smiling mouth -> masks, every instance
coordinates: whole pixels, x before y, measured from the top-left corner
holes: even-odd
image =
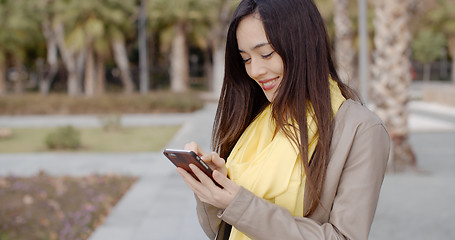
[[[270,90],[274,88],[278,82],[277,81],[279,77],[277,77],[272,79],[260,81],[259,82],[264,91]]]

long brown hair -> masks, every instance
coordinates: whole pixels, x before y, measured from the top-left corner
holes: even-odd
[[[295,142],[299,148],[301,160],[306,174],[306,185],[308,189],[305,196],[305,216],[311,215],[319,204],[326,172],[329,152],[333,131],[333,114],[330,100],[329,77],[337,82],[342,94],[347,98],[355,97],[353,92],[344,84],[340,81],[332,59],[329,41],[323,20],[313,0],[243,0],[236,9],[228,30],[225,61],[225,75],[218,107],[213,128],[212,145],[222,158],[227,159],[234,146],[244,131],[253,120],[269,103],[259,85],[247,75],[238,47],[236,33],[239,22],[246,16],[253,14],[259,14],[270,44],[283,60],[284,66],[284,74],[272,106],[272,114],[277,127],[277,131],[283,131],[291,141]],[[313,105],[318,132],[318,144],[309,162],[308,158],[307,106],[309,102]]]

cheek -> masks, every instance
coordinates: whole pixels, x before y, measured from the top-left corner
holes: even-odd
[[[275,61],[274,66],[274,71],[275,73],[281,75],[279,76],[283,76],[284,72],[284,66],[282,61],[280,60],[282,59],[279,59]]]
[[[246,64],[245,68],[246,72],[249,77],[255,81],[257,81],[252,77],[251,73],[251,69],[248,64],[247,66]]]

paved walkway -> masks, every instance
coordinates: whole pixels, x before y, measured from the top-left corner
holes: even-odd
[[[176,174],[174,167],[159,153],[143,152],[145,153],[109,153],[105,154],[89,153],[70,154],[66,153],[0,154],[0,175],[15,174],[27,176],[36,174],[40,170],[57,175],[84,175],[92,173],[107,173],[111,172],[139,176],[140,178],[114,208],[103,225],[95,231],[89,240],[128,240],[155,239],[159,240],[198,239],[206,239],[198,224],[195,209],[195,204],[193,195]],[[453,173],[455,167],[455,109],[421,102],[413,102],[410,106],[412,113],[409,120],[411,131],[410,140],[416,152],[421,172],[417,173],[391,174],[386,175],[375,220],[372,227],[371,239],[455,239],[455,209],[452,204],[455,197],[455,177]],[[198,141],[205,149],[209,149],[210,132],[216,105],[208,103],[205,108],[193,114],[135,115],[122,115],[122,123],[126,126],[183,124],[180,130],[167,146],[174,148],[182,148],[187,141]],[[0,118],[0,127],[47,126],[65,125],[69,123],[75,126],[98,126],[99,122],[97,116],[48,117],[36,116],[26,117],[4,117]]]

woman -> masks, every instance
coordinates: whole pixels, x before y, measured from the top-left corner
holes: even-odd
[[[356,101],[352,91],[340,81],[332,60],[329,42],[322,18],[312,0],[243,0],[236,9],[228,31],[226,53],[225,77],[215,120],[212,142],[215,152],[206,154],[196,143],[189,143],[184,147],[195,152],[214,169],[213,177],[223,188],[216,186],[213,181],[194,165],[190,167],[199,179],[195,179],[183,169],[177,170],[196,195],[199,221],[206,234],[212,239],[228,224],[233,228],[225,234],[218,234],[217,239],[367,239],[375,211],[389,153],[389,136],[382,122],[372,113]]]

